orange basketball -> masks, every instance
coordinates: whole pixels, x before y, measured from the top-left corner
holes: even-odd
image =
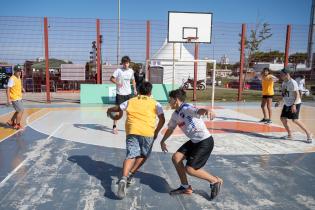
[[[117,120],[121,119],[123,115],[123,111],[118,111],[120,112],[110,112],[108,115],[108,117],[112,119],[113,120]]]

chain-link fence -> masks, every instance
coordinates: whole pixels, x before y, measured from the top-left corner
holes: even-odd
[[[104,73],[105,66],[119,64],[122,56],[129,55],[134,63],[140,64],[146,70],[145,66],[148,62],[158,58],[173,59],[173,47],[167,47],[167,32],[168,24],[166,20],[120,20],[120,31],[118,27],[118,20],[106,19],[99,19],[101,27],[97,28],[97,19],[48,17],[48,33],[47,42],[45,42],[44,27],[44,18],[32,17],[6,17],[0,16],[0,56],[1,78],[0,88],[4,89],[8,78],[12,72],[12,67],[17,64],[24,65],[23,82],[26,92],[42,93],[45,99],[46,85],[46,57],[48,57],[49,86],[52,93],[65,92],[78,92],[82,83],[96,84],[98,71]],[[199,59],[211,59],[217,61],[217,85],[224,87],[237,87],[240,56],[240,35],[242,27],[242,23],[226,23],[214,22],[212,28],[212,38],[210,44],[199,44]],[[250,83],[255,79],[254,64],[258,62],[266,62],[280,64],[284,62],[287,25],[267,24],[268,31],[265,35],[269,37],[261,41],[255,49],[251,49],[252,45],[246,45],[244,67],[246,74],[245,80]],[[305,63],[307,48],[309,26],[305,25],[292,25],[289,55],[289,62],[296,64]],[[246,36],[248,41],[258,38],[263,29],[263,23],[259,24],[246,24],[247,28]],[[190,42],[179,46],[178,55],[194,58],[195,45]],[[211,81],[212,64],[207,64],[202,71],[206,71],[204,81],[209,85]],[[99,29],[101,37],[97,38],[97,29]],[[48,47],[48,54],[45,54],[45,47]],[[99,45],[101,54],[97,55]],[[255,87],[253,82],[252,89],[260,89]],[[257,37],[252,37],[255,31]],[[183,73],[187,77],[194,77]]]

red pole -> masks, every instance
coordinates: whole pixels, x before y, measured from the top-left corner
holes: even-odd
[[[48,21],[47,17],[44,17],[44,30],[45,52],[45,58],[46,76],[46,102],[49,103],[51,102],[50,93],[50,84],[49,61],[49,54],[48,37]]]
[[[100,34],[100,21],[98,18],[96,22],[97,36],[97,84],[101,84],[101,51]]]
[[[246,25],[244,24],[242,24],[242,29],[241,40],[241,44],[240,61],[240,65],[239,80],[238,97],[238,101],[241,101],[243,88],[243,75],[244,61],[244,57],[245,41],[246,29]]]
[[[149,82],[150,78],[150,72],[149,67],[150,63],[148,61],[150,58],[150,30],[151,32],[150,27],[150,21],[147,21],[146,24],[146,61],[147,79]]]
[[[196,93],[197,79],[197,75],[198,65],[197,61],[195,61],[194,64],[194,82],[193,87],[194,85],[193,90],[193,101],[196,101],[197,100]],[[199,43],[195,43],[195,47],[194,58],[195,60],[198,60],[199,54],[198,56],[199,52]]]
[[[291,29],[291,25],[287,25],[286,38],[285,53],[285,60],[284,67],[287,67],[288,66],[289,58],[289,53],[290,43]]]

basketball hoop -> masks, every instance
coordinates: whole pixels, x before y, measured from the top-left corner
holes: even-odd
[[[198,37],[187,37],[185,38],[184,39],[188,40],[186,41],[190,43],[191,42],[196,42],[198,39]]]

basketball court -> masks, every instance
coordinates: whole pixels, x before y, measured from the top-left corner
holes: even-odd
[[[118,123],[118,135],[112,134],[112,121],[105,116],[109,105],[88,105],[81,104],[27,105],[23,120],[24,129],[17,131],[5,125],[13,112],[12,107],[0,106],[0,209],[86,209],[217,209],[315,209],[315,142],[307,144],[305,135],[295,128],[292,140],[284,140],[285,130],[279,120],[281,107],[273,110],[273,123],[268,125],[260,123],[261,115],[260,103],[214,103],[216,60],[198,59],[199,43],[211,43],[212,25],[212,13],[169,12],[168,32],[167,41],[172,44],[172,59],[147,59],[144,63],[163,62],[171,67],[166,75],[160,74],[161,84],[172,85],[172,89],[182,81],[180,75],[187,79],[188,72],[180,73],[175,65],[188,66],[196,81],[198,78],[197,65],[212,63],[213,67],[212,74],[212,99],[207,103],[200,103],[195,106],[215,109],[216,117],[212,122],[204,118],[207,127],[214,137],[215,147],[204,169],[223,178],[224,184],[218,197],[210,202],[210,189],[208,183],[192,177],[188,177],[193,189],[193,195],[169,195],[170,190],[178,187],[180,183],[171,159],[172,154],[188,139],[178,128],[167,142],[169,153],[163,153],[160,148],[160,141],[173,111],[164,103],[166,123],[154,144],[151,156],[135,176],[136,183],[128,188],[126,197],[121,201],[116,195],[117,182],[121,176],[123,161],[126,155],[125,144],[126,135],[124,126],[125,116]],[[315,135],[315,105],[311,104],[302,106],[301,119]],[[101,84],[94,84],[85,93],[85,98],[99,94],[100,104],[106,103],[102,99],[109,98]],[[185,48],[174,46],[180,43],[195,44],[195,55],[185,60],[181,55]],[[168,89],[164,87],[164,98],[167,98]],[[194,100],[196,96],[196,90],[194,90]],[[165,77],[170,82],[164,82]],[[203,74],[206,76],[206,67]]]
[[[315,207],[314,191],[315,177],[314,159],[315,155],[315,144],[305,144],[305,136],[299,131],[295,131],[293,140],[284,140],[280,138],[286,134],[282,126],[276,122],[270,125],[258,123],[259,118],[249,114],[255,110],[258,114],[259,104],[243,105],[241,111],[237,105],[229,104],[220,104],[214,108],[217,115],[215,120],[211,122],[205,119],[208,128],[213,134],[215,141],[215,148],[205,168],[224,179],[224,184],[220,195],[213,201],[209,201],[209,187],[207,183],[191,177],[188,178],[195,192],[191,195],[170,196],[168,193],[170,189],[178,187],[180,183],[171,161],[171,154],[188,139],[177,129],[174,134],[167,142],[171,153],[164,153],[160,151],[159,143],[161,136],[156,140],[151,156],[136,176],[136,184],[128,188],[127,195],[124,200],[119,200],[116,196],[117,187],[116,183],[121,175],[122,163],[125,157],[125,140],[124,117],[119,123],[119,135],[111,134],[112,121],[106,117],[106,106],[82,106],[76,105],[27,108],[24,123],[26,128],[22,131],[16,131],[4,125],[11,113],[11,108],[1,107],[0,178],[1,209],[165,209],[169,208],[178,209],[311,209]],[[302,118],[308,116],[305,121],[313,131],[315,119],[313,115],[315,107],[303,106]],[[166,122],[168,122],[172,111],[165,106]],[[275,111],[275,118],[279,116]]]

